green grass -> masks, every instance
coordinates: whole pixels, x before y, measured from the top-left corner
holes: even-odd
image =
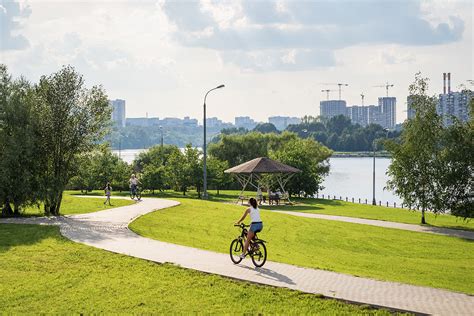
[[[405,209],[361,204],[335,200],[304,198],[294,198],[295,205],[262,206],[261,209],[279,210],[343,216],[396,222],[412,224],[420,224],[421,220],[421,216],[420,212],[412,211]],[[427,226],[441,227],[474,231],[474,221],[466,221],[451,215],[436,215],[426,212]],[[209,190],[210,201],[230,202],[234,202],[241,191],[231,190],[221,190],[219,196],[215,190]],[[143,194],[143,196],[168,198],[183,198],[182,193],[171,191],[158,192],[154,195],[148,194]],[[186,198],[197,198],[197,194],[194,190],[187,193]],[[245,196],[249,197],[256,196],[255,192],[245,191]],[[102,191],[92,191],[90,195],[102,195]],[[127,196],[128,192],[114,193],[114,194]],[[79,194],[81,193],[71,191],[70,194]]]
[[[399,282],[447,289],[474,294],[474,242],[458,238],[339,222],[289,216],[262,210],[262,218],[264,222],[264,230],[259,237],[268,241],[269,260],[309,267],[325,269],[360,276]],[[228,252],[230,241],[240,233],[232,224],[240,218],[244,208],[239,206],[215,202],[190,199],[178,199],[183,205],[151,213],[139,218],[130,225],[131,229],[141,235],[155,239],[224,253]]]
[[[416,211],[411,211],[406,209],[360,204],[336,200],[314,199],[305,198],[307,199],[294,199],[297,205],[264,206],[261,208],[268,209],[276,209],[280,210],[333,215],[379,220],[413,224],[420,224],[421,220],[421,213]],[[469,230],[474,231],[474,221],[465,221],[461,218],[450,215],[441,214],[436,216],[432,213],[427,212],[425,217],[429,227],[430,226]]]
[[[354,315],[388,315],[387,310],[376,310],[286,289],[281,289],[247,283],[168,265],[157,264],[147,261],[116,254],[71,242],[60,236],[58,228],[32,225],[11,225],[1,224],[0,229],[0,261],[2,265],[0,272],[0,314],[32,313],[77,314],[105,313],[136,314],[198,313],[255,314],[264,313],[293,314]]]
[[[116,199],[112,196],[111,202],[113,206],[104,205],[105,197],[102,199],[92,197],[88,198],[77,197],[69,194],[67,191],[63,196],[63,198],[60,211],[61,215],[67,215],[89,213],[122,206],[130,205],[135,202],[131,200],[120,199]],[[26,216],[40,216],[44,215],[43,208],[42,206],[38,207],[32,206],[25,209],[22,214]]]

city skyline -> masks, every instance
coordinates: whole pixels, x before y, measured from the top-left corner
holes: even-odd
[[[338,100],[337,86],[327,86],[322,83],[349,83],[342,91],[342,98],[349,106],[361,104],[360,94],[364,92],[366,105],[377,104],[378,97],[385,96],[385,89],[377,85],[394,84],[388,94],[397,98],[397,124],[406,118],[406,100],[409,85],[418,71],[430,79],[430,94],[437,95],[442,91],[441,74],[451,71],[453,91],[472,77],[472,3],[468,1],[395,1],[381,5],[379,1],[311,2],[280,1],[274,2],[237,1],[217,3],[205,1],[195,2],[144,1],[136,2],[85,1],[72,3],[29,1],[1,1],[2,39],[0,46],[0,62],[5,63],[16,77],[22,75],[35,82],[41,75],[54,72],[64,64],[71,64],[85,76],[87,85],[102,84],[108,92],[109,99],[127,99],[127,116],[195,117],[202,121],[202,100],[206,91],[220,84],[227,86],[208,97],[208,116],[231,122],[234,117],[248,115],[260,121],[275,115],[298,117],[319,114],[319,102],[327,99],[322,89],[331,89],[330,98]]]

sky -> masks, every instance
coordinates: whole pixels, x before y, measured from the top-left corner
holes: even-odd
[[[439,94],[442,90],[442,73],[450,71],[453,91],[473,78],[473,1],[359,0],[320,1],[284,0],[273,1],[245,0],[219,1],[208,0],[192,1],[100,1],[56,1],[24,1],[0,0],[0,63],[6,64],[14,77],[23,76],[35,83],[43,75],[51,74],[64,65],[72,65],[84,76],[87,86],[102,85],[111,99],[125,99],[127,117],[195,117],[201,121],[204,93],[217,85],[225,84],[225,88],[211,92],[207,99],[207,117],[218,117],[227,122],[233,122],[235,116],[250,116],[259,121],[266,121],[269,115],[299,116],[319,114],[319,102],[326,99],[325,89],[331,89],[330,99],[338,99],[337,86],[325,83],[348,83],[341,92],[348,105],[361,105],[361,94],[365,94],[365,105],[377,103],[377,98],[386,94],[385,87],[374,87],[389,83],[394,85],[388,95],[397,97],[397,123],[406,119],[406,98],[409,86],[417,72],[430,79],[430,94]]]

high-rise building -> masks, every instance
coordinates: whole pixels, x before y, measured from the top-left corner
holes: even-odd
[[[364,106],[352,105],[354,106],[347,107],[347,116],[352,120],[350,121],[354,124],[358,124],[362,126],[367,126],[369,123],[369,108],[368,106]]]
[[[437,105],[437,113],[442,116],[444,126],[452,125],[454,120],[453,117],[456,117],[459,121],[465,122],[469,120],[469,108],[468,110],[470,100],[474,97],[472,92],[451,92],[447,94],[439,94],[439,101]]]
[[[474,96],[473,92],[467,91],[455,92],[451,91],[451,73],[443,73],[443,93],[439,94],[439,97],[436,108],[437,114],[441,116],[443,121],[444,126],[450,126],[453,122],[453,117],[454,117],[463,122],[469,121],[469,105],[470,101]],[[415,111],[412,106],[413,98],[412,96],[407,96],[407,103],[408,119],[415,117]],[[446,78],[447,80],[447,87],[446,84]]]
[[[112,120],[116,125],[121,127],[125,127],[126,122],[125,113],[126,115],[125,104],[125,100],[117,99],[115,100],[109,100],[109,103],[112,108]]]
[[[268,117],[268,122],[272,124],[276,127],[277,130],[282,131],[286,129],[288,125],[293,124],[298,124],[302,121],[300,119],[296,117],[278,116]]]
[[[394,129],[396,124],[396,98],[394,97],[379,97],[378,102],[379,109],[380,113],[380,122],[379,124],[383,127],[387,129]]]
[[[238,128],[242,127],[243,128],[250,130],[254,128],[257,124],[257,122],[256,122],[248,116],[245,116],[241,117],[235,117],[235,126]]]
[[[327,100],[325,101],[320,101],[320,116],[329,119],[335,116],[342,115],[343,115],[347,116],[347,112],[346,101],[344,100]]]

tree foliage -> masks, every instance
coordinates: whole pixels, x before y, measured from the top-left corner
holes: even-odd
[[[0,174],[3,180],[0,186],[0,202],[3,206],[3,215],[10,215],[12,204],[14,213],[18,214],[24,205],[44,203],[46,214],[59,215],[62,194],[71,177],[78,172],[79,158],[96,146],[97,142],[101,140],[110,119],[110,110],[106,95],[101,87],[85,89],[82,78],[73,68],[68,66],[49,76],[42,76],[38,84],[33,85],[22,79],[14,80],[8,75],[6,66],[0,64],[0,148]]]
[[[40,100],[37,104],[37,111],[41,143],[38,154],[45,159],[45,173],[42,178],[43,196],[46,214],[59,215],[62,195],[66,185],[74,174],[73,170],[79,154],[89,151],[105,134],[105,130],[110,118],[111,110],[105,92],[101,87],[95,86],[90,89],[85,88],[82,76],[70,66],[66,66],[57,72],[49,76],[42,76],[36,88],[36,92]]]
[[[421,222],[426,224],[425,211],[431,211],[435,213],[450,211],[455,215],[466,217],[473,217],[473,195],[474,155],[473,128],[472,122],[463,123],[455,120],[455,124],[447,128],[443,127],[441,118],[436,111],[437,98],[427,95],[428,80],[417,73],[414,83],[410,85],[409,89],[415,114],[414,118],[406,121],[399,142],[389,141],[385,142],[386,147],[392,155],[392,162],[387,171],[391,178],[388,182],[388,188],[394,190],[403,200],[405,205],[413,209],[420,209],[422,213]]]
[[[286,189],[290,195],[298,194],[302,193],[306,196],[311,196],[318,192],[322,188],[321,184],[324,178],[329,172],[329,164],[328,160],[333,152],[312,139],[298,139],[293,141],[284,143],[281,147],[276,150],[271,152],[270,157],[281,162],[301,170],[301,172],[294,175],[286,185]]]
[[[0,184],[0,204],[3,216],[19,215],[21,208],[29,204],[36,204],[38,199],[39,183],[39,174],[41,170],[41,159],[37,157],[38,139],[36,135],[38,131],[37,121],[34,114],[35,96],[34,91],[29,83],[25,79],[12,80],[11,76],[7,74],[7,69],[4,65],[0,65],[0,176],[2,180]]]
[[[302,138],[311,138],[323,144],[333,150],[353,152],[354,151],[371,151],[374,140],[382,138],[394,138],[398,137],[400,133],[396,131],[387,131],[377,124],[373,124],[363,127],[357,124],[352,124],[350,119],[343,115],[339,115],[329,119],[323,119],[307,116],[305,116],[300,124],[292,125],[287,126],[287,130],[296,133]]]

